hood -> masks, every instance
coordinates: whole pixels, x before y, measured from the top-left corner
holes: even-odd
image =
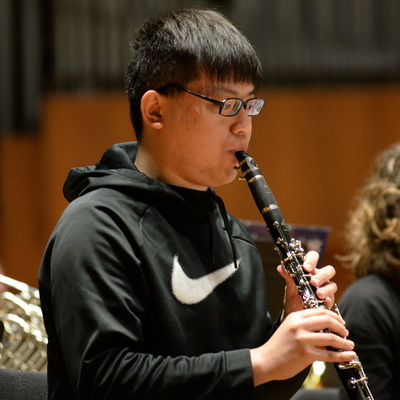
[[[129,142],[114,145],[106,151],[99,162],[95,165],[71,169],[64,184],[63,190],[65,198],[70,202],[83,195],[89,192],[103,187],[112,188],[119,190],[125,190],[128,188],[132,188],[138,184],[143,184],[147,177],[143,174],[135,167],[134,162],[136,156],[137,146],[137,142]]]
[[[137,142],[127,142],[114,145],[106,151],[99,162],[95,165],[77,168],[73,168],[69,173],[63,188],[65,198],[70,202],[92,191],[104,188],[112,189],[121,192],[138,199],[143,198],[148,203],[156,203],[171,212],[193,221],[208,220],[211,238],[213,235],[213,227],[211,221],[211,215],[219,209],[226,230],[232,247],[233,259],[236,266],[236,251],[233,241],[227,213],[222,199],[215,194],[214,190],[210,188],[206,191],[198,191],[170,185],[150,178],[138,170],[134,164],[137,150]]]
[[[70,202],[91,191],[103,188],[109,188],[137,198],[145,196],[146,202],[162,202],[173,210],[192,218],[202,218],[219,204],[214,191],[210,188],[206,191],[198,191],[170,185],[150,178],[138,170],[134,164],[137,150],[137,142],[127,142],[114,145],[106,151],[99,162],[95,165],[71,169],[64,184],[63,191],[65,198]]]

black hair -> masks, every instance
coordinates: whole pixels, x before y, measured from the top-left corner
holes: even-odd
[[[229,21],[217,11],[206,9],[183,9],[152,18],[145,22],[137,31],[131,44],[133,55],[126,72],[126,88],[128,95],[132,123],[136,133],[136,137],[140,141],[143,127],[140,107],[141,99],[145,92],[152,89],[156,90],[167,84],[177,84],[183,86],[197,79],[203,75],[218,82],[232,80],[236,82],[252,83],[256,89],[261,79],[262,71],[260,62],[256,53],[246,37]]]

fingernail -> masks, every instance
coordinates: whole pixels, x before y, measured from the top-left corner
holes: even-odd
[[[304,263],[303,267],[308,271],[310,271],[312,269],[312,265],[309,263]]]

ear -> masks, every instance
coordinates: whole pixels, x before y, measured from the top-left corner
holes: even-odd
[[[152,128],[155,129],[161,129],[163,126],[162,115],[161,110],[163,102],[163,98],[159,93],[154,90],[148,90],[143,96],[141,100],[141,111],[144,122]]]

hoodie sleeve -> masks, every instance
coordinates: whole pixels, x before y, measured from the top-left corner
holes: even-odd
[[[146,342],[144,336],[143,318],[149,295],[140,261],[132,250],[131,240],[118,216],[99,206],[76,207],[77,199],[65,212],[54,232],[45,253],[40,274],[42,305],[49,337],[49,388],[50,398],[71,399],[71,395],[77,399],[154,399],[254,399],[255,395],[249,349],[245,349],[191,357],[161,357],[146,353]]]

